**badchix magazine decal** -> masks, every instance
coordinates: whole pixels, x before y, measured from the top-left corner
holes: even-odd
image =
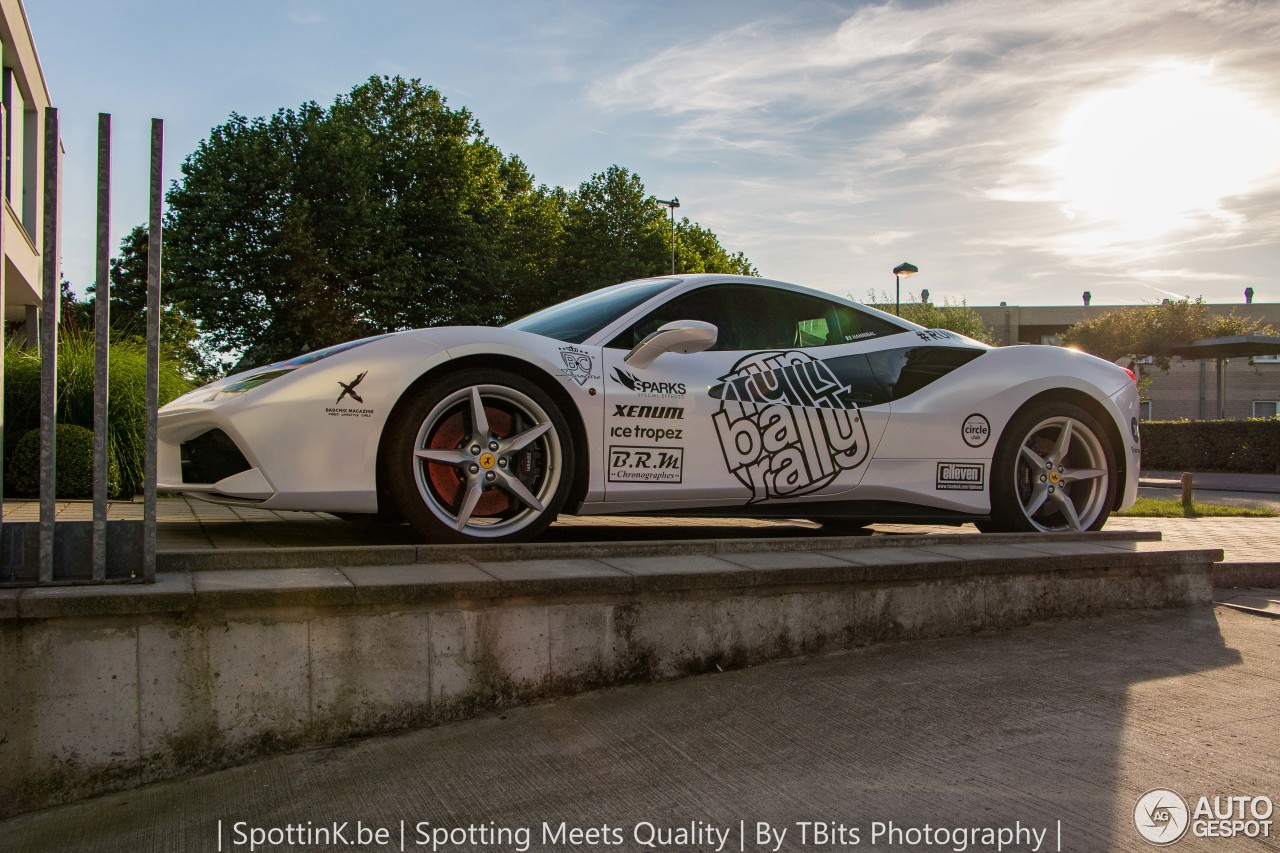
[[[850,387],[841,382],[826,364],[804,352],[796,351],[754,353],[740,360],[709,394],[722,402],[713,418],[724,457],[730,472],[753,492],[749,504],[775,498],[790,498],[814,492],[831,483],[841,471],[858,467],[867,457],[867,434],[856,404],[847,398]]]
[[[642,379],[627,371],[615,367],[613,379],[625,388],[641,396],[650,397],[676,398],[685,396],[687,392],[686,384],[679,382],[655,382]]]
[[[333,417],[355,417],[370,418],[373,414],[374,409],[363,407],[364,400],[357,389],[369,373],[365,370],[348,382],[338,381],[341,390],[334,404],[325,408],[327,415]],[[343,400],[349,400],[358,405],[342,406]]]
[[[560,355],[565,366],[562,370],[563,374],[571,378],[580,386],[584,385],[588,380],[600,378],[596,376],[592,376],[593,358],[589,352],[572,346],[560,347]]]
[[[613,483],[649,482],[682,483],[683,447],[656,447],[610,446],[608,480]]]
[[[985,463],[938,462],[937,466],[936,485],[936,490],[982,491],[985,487]]]

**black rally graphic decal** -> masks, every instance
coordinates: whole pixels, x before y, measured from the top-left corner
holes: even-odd
[[[867,456],[867,433],[856,405],[848,399],[849,386],[841,382],[826,364],[801,351],[755,353],[741,359],[709,394],[722,402],[713,419],[728,470],[753,493],[749,503],[801,496],[823,488],[844,471],[860,466]]]

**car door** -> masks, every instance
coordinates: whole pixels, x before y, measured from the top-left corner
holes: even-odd
[[[904,331],[867,313],[865,324],[845,306],[805,293],[762,285],[722,283],[706,285],[674,296],[604,345],[606,424],[606,502],[635,509],[649,503],[707,506],[820,499],[855,489],[888,422],[890,407],[865,365],[863,352],[875,345],[875,338]],[[663,324],[678,320],[697,320],[716,324],[720,334],[714,347],[695,354],[665,353],[642,369],[625,360],[632,347]]]

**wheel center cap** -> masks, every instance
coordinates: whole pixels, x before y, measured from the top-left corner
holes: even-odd
[[[478,459],[478,463],[482,469],[489,470],[495,466],[496,462],[496,457],[491,453],[486,452],[481,454]]]
[[[1060,476],[1058,472],[1054,471],[1049,473],[1049,482],[1056,485],[1060,481]]]

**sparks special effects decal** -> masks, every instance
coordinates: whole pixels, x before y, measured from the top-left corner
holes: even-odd
[[[565,366],[562,370],[563,374],[571,378],[580,386],[584,385],[589,379],[596,378],[591,375],[593,364],[593,358],[590,353],[572,346],[560,348],[560,354]]]
[[[974,448],[983,446],[988,440],[990,436],[990,426],[988,421],[983,415],[974,413],[967,417],[962,426],[962,437],[967,445]]]
[[[771,351],[746,356],[708,393],[723,402],[713,418],[724,457],[730,472],[753,492],[748,504],[775,498],[790,498],[814,492],[831,483],[841,471],[856,468],[867,457],[867,435],[856,405],[846,398],[851,387],[842,383],[825,363],[801,351]]]
[[[614,379],[625,388],[636,393],[640,396],[657,397],[683,397],[687,392],[686,384],[678,382],[656,382],[640,379],[631,373],[615,367],[614,372]]]
[[[936,490],[982,491],[985,487],[985,463],[938,462],[936,476]]]
[[[649,482],[682,483],[683,447],[651,447],[609,446],[609,482]]]
[[[359,408],[340,406],[344,398],[349,398],[358,404],[363,404],[363,399],[355,389],[359,386],[367,375],[368,371],[363,371],[350,382],[337,381],[343,389],[333,405],[325,408],[326,414],[332,417],[352,417],[371,418],[374,410],[370,408]]]

